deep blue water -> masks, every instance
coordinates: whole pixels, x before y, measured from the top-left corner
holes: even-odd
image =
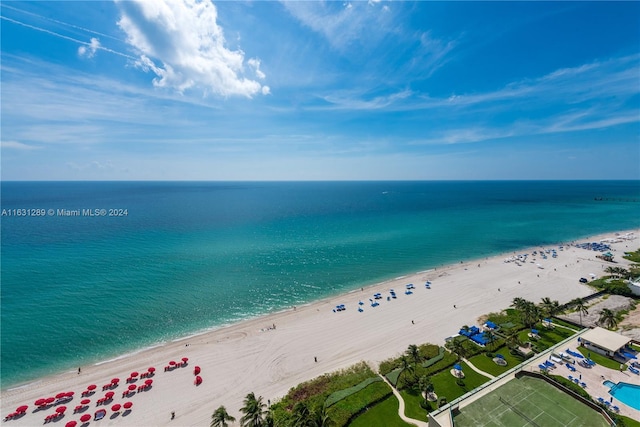
[[[556,243],[602,232],[640,227],[640,181],[569,182],[518,182],[345,182],[267,183],[151,182],[3,182],[1,230],[1,375],[3,388],[53,372],[82,365],[228,323],[310,301],[386,279],[448,263],[506,252],[534,245]],[[127,216],[60,216],[57,209],[126,209]],[[44,217],[14,216],[20,208],[43,209]]]

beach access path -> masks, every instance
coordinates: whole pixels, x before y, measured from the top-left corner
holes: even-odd
[[[538,302],[542,297],[549,297],[562,303],[594,293],[592,289],[577,280],[592,273],[601,276],[609,263],[596,258],[597,252],[566,245],[556,258],[530,257],[527,263],[504,262],[512,253],[456,264],[410,275],[274,314],[246,321],[207,333],[92,366],[83,366],[80,375],[76,369],[2,392],[2,418],[22,404],[30,407],[22,418],[2,423],[13,427],[42,425],[45,417],[54,412],[56,408],[34,412],[34,400],[68,391],[76,392],[66,414],[56,425],[63,425],[72,420],[79,420],[80,415],[72,413],[87,385],[98,384],[98,390],[113,377],[120,377],[123,383],[115,390],[115,398],[106,408],[109,415],[99,422],[101,426],[209,426],[212,411],[223,404],[231,415],[239,419],[243,399],[250,391],[272,403],[299,383],[364,360],[375,366],[381,361],[404,352],[410,344],[432,343],[442,345],[447,337],[456,334],[461,326],[477,324],[478,316],[508,308],[515,296]],[[157,368],[152,389],[121,399],[124,380],[133,371],[145,372],[150,365]],[[627,265],[621,257],[624,251],[637,249],[640,241],[632,240],[611,244],[618,266]],[[131,413],[112,415],[111,405],[128,401],[134,402]],[[169,360],[181,360],[182,356],[190,358],[187,366],[163,372]],[[105,393],[100,391],[93,395],[87,413],[92,414],[98,409],[94,402]],[[201,368],[202,385],[195,386],[193,370],[196,365]],[[379,306],[372,308],[369,301],[377,291],[383,295]],[[579,240],[592,241],[614,237],[614,232]],[[404,294],[407,283],[416,285],[411,295]],[[386,300],[391,288],[396,289],[397,299]],[[346,311],[333,312],[337,304],[345,304]],[[520,250],[516,254],[530,253],[540,247]],[[358,301],[363,301],[363,312],[358,311]],[[431,290],[425,287],[426,280],[431,282]]]

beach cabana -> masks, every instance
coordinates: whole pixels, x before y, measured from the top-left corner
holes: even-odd
[[[600,327],[597,327],[588,331],[581,336],[581,344],[589,350],[608,357],[614,357],[617,352],[624,351],[624,348],[632,339]]]

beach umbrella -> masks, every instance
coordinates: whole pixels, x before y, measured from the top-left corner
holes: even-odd
[[[106,393],[105,396],[107,398],[112,398],[114,396],[114,392],[112,391],[110,391]]]
[[[75,393],[72,391],[67,392],[65,393],[67,397],[72,397]]]
[[[128,389],[132,391],[136,389],[138,387],[134,384],[132,384],[128,386]]]
[[[182,360],[184,363],[187,363],[189,359],[187,357],[183,357]]]
[[[42,405],[46,404],[46,399],[44,398],[39,398],[41,399],[37,399],[34,403],[34,405],[38,406],[42,406]]]
[[[46,403],[51,403],[55,401],[55,398],[53,397],[48,397],[50,398],[46,398]]]
[[[133,372],[129,375],[132,377],[136,377],[140,374],[136,371]]]
[[[61,414],[65,412],[67,408],[66,406],[60,406],[55,409],[56,412]]]
[[[151,379],[147,379],[145,382],[146,385],[151,385],[153,382],[153,380]]]
[[[111,407],[112,411],[117,412],[121,409],[121,405],[119,404],[115,404]]]
[[[149,367],[148,370],[148,372],[155,372],[155,368],[153,367]]]
[[[16,410],[16,412],[21,413],[26,412],[28,408],[28,406],[26,405],[21,405],[23,406],[19,406]]]
[[[86,405],[90,403],[90,399],[82,399],[80,403],[84,405]]]
[[[112,384],[116,384],[119,383],[120,379],[118,378],[113,378],[111,381]]]
[[[460,364],[455,364],[453,368],[456,370],[460,370],[461,372],[462,368]]]
[[[65,427],[75,427],[77,424],[78,423],[74,420],[70,421],[65,424]]]
[[[57,399],[60,399],[67,396],[66,392],[62,392],[55,395],[56,400]]]
[[[92,419],[90,414],[85,414],[81,416],[80,419],[81,422],[86,422]]]
[[[132,407],[133,403],[130,401],[128,401],[124,403],[123,406],[126,409],[130,409]]]
[[[95,390],[97,386],[94,384],[92,384],[88,386],[87,389],[88,390],[90,391]]]
[[[173,366],[177,363],[176,362],[172,360],[172,361],[169,362],[169,365]]]
[[[195,366],[194,369],[194,375],[196,375],[200,373],[201,372],[201,368],[199,366]]]

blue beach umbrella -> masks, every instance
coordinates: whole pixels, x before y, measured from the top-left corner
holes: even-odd
[[[454,367],[454,369],[461,371],[462,371],[462,368],[460,364],[455,364]]]

